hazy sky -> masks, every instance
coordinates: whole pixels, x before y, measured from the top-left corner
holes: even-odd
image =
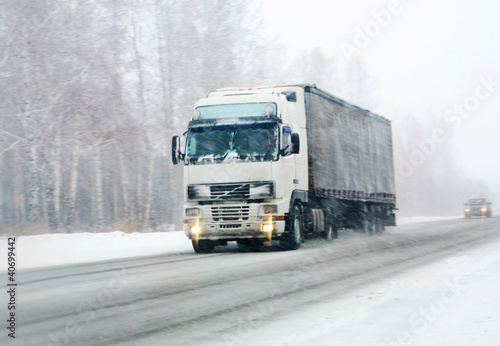
[[[393,120],[410,113],[419,117],[440,116],[445,118],[443,130],[452,130],[455,135],[457,156],[464,170],[470,178],[483,179],[500,194],[500,58],[500,1],[492,0],[391,1],[367,0],[348,1],[332,0],[274,0],[263,2],[260,11],[265,13],[269,27],[291,53],[320,47],[327,56],[332,56],[341,64],[352,58],[360,59],[365,63],[368,73],[374,84],[372,110]]]

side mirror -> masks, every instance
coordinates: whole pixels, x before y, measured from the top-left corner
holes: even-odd
[[[284,125],[281,128],[282,133],[281,133],[280,154],[284,156],[288,156],[292,154],[291,149],[292,149],[291,136],[292,131],[291,127]]]
[[[300,137],[298,133],[292,133],[291,136],[291,140],[292,148],[291,153],[294,154],[298,154],[300,150]]]
[[[291,127],[284,125],[282,128],[282,132],[280,148],[280,153],[284,156],[288,156],[294,154],[299,153],[300,145],[300,141],[298,133],[292,133]]]
[[[182,155],[180,151],[180,137],[176,135],[172,137],[172,163],[175,165],[179,163],[181,161]]]

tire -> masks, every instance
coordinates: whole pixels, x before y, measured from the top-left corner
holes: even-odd
[[[299,206],[295,205],[293,209],[290,219],[289,227],[288,231],[283,234],[280,239],[280,247],[285,250],[294,250],[298,249],[301,245],[303,241],[302,230],[302,215]]]
[[[381,234],[384,229],[384,227],[381,219],[376,215],[373,221],[374,222],[374,226],[373,228],[374,234]]]
[[[325,230],[323,233],[323,238],[326,240],[324,241],[330,242],[334,240],[332,239],[337,239],[338,237],[338,231],[336,226],[335,226],[333,218],[328,218],[328,221],[326,225],[325,226]]]
[[[204,239],[198,241],[194,239],[192,239],[192,244],[193,248],[196,253],[210,253],[212,252],[214,248],[214,244],[212,241]]]
[[[366,235],[369,236],[374,234],[375,233],[376,225],[374,214],[370,209],[368,209],[362,214],[360,222],[360,231]]]
[[[362,231],[366,236],[372,235],[373,231],[373,225],[370,219],[369,218],[365,218],[362,222]]]
[[[374,225],[373,229],[375,234],[380,234],[384,231],[385,227],[385,226],[382,214],[379,207],[378,207],[374,210],[373,211],[373,221]]]

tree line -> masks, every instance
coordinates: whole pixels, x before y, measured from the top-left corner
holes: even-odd
[[[111,228],[148,229],[176,223],[182,202],[181,172],[171,167],[169,153],[171,135],[182,131],[193,102],[212,88],[241,83],[254,83],[262,76],[263,70],[247,66],[250,57],[266,50],[249,32],[247,16],[253,12],[246,1],[222,0],[215,4],[204,1],[187,2],[179,0],[130,2],[108,1],[68,1],[58,0],[36,2],[27,1],[0,1],[0,39],[6,43],[0,57],[0,87],[2,91],[0,126],[0,223],[2,230],[46,226],[53,230],[105,230]]]

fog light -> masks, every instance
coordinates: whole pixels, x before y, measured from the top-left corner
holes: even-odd
[[[274,230],[274,224],[267,223],[263,223],[262,225],[261,223],[261,231],[266,232],[273,232]]]
[[[190,232],[194,234],[198,234],[201,233],[201,227],[198,225],[194,225],[190,227]]]

